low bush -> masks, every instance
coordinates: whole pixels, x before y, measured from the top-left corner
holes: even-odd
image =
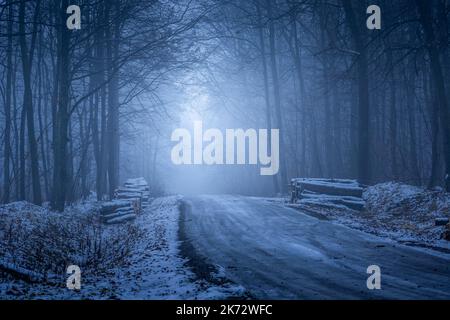
[[[0,263],[5,265],[14,266],[47,277],[51,276],[64,277],[68,265],[78,265],[83,271],[83,275],[95,274],[127,264],[127,260],[142,232],[137,226],[133,224],[106,226],[101,223],[93,207],[86,209],[74,207],[69,208],[63,213],[58,213],[24,202],[17,202],[0,207]]]

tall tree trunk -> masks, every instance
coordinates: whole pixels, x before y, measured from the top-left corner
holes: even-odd
[[[392,53],[390,50],[388,53],[388,62],[390,70],[390,79],[389,83],[390,87],[390,104],[389,131],[389,135],[391,162],[391,173],[394,180],[397,180],[399,177],[398,171],[397,148],[397,121],[397,106],[396,102],[397,98],[397,83],[395,79],[395,71],[393,61]]]
[[[285,155],[284,132],[282,115],[280,89],[278,69],[276,58],[275,30],[273,10],[271,0],[267,0],[266,3],[268,9],[269,19],[269,36],[270,58],[270,62],[272,74],[274,95],[275,108],[275,112],[277,120],[277,123],[280,134],[279,136],[280,168],[281,183],[280,188],[281,192],[284,193],[287,191],[288,181],[287,177]]]
[[[94,155],[96,167],[96,188],[97,200],[102,200],[105,189],[105,163],[106,159],[104,138],[105,134],[105,104],[104,100],[106,95],[104,85],[100,90],[95,93],[91,101],[93,107],[91,115],[92,121],[92,134]],[[102,22],[99,27],[96,28],[94,38],[94,50],[93,55],[94,57],[90,65],[91,70],[90,83],[90,91],[101,85],[104,80],[104,36],[105,32],[102,26],[106,25],[104,2],[99,6],[99,10],[96,14],[96,21]]]
[[[47,155],[46,150],[46,146],[47,140],[44,132],[48,129],[44,126],[42,113],[47,111],[41,110],[43,109],[42,102],[44,94],[43,85],[43,76],[42,72],[43,56],[42,52],[43,44],[43,39],[42,34],[39,35],[38,64],[37,66],[38,70],[38,101],[37,105],[38,109],[38,122],[40,141],[40,149],[42,156],[42,161],[44,182],[45,198],[50,200],[50,189],[48,175]],[[46,110],[46,104],[44,101],[44,107]]]
[[[13,21],[13,7],[12,0],[7,0],[6,6],[9,6],[8,14],[7,35],[7,47],[6,70],[7,74],[6,78],[5,101],[5,123],[4,146],[4,189],[3,202],[8,203],[10,199],[10,169],[11,147],[10,137],[11,133],[11,113],[12,81],[12,74],[13,70],[12,59],[12,50],[13,48],[12,43]]]
[[[292,24],[293,36],[294,40],[293,49],[293,53],[294,64],[296,68],[296,73],[299,85],[300,95],[300,110],[296,110],[301,114],[301,120],[303,123],[301,131],[302,138],[301,163],[301,168],[300,172],[303,177],[306,173],[306,127],[307,103],[305,85],[303,74],[302,52],[301,47],[300,36],[297,29],[297,16],[295,15],[291,18]]]
[[[256,1],[257,14],[258,18],[258,30],[259,42],[261,53],[261,62],[263,69],[264,90],[264,94],[266,109],[266,122],[268,133],[268,141],[271,141],[271,136],[272,122],[270,101],[269,84],[269,79],[267,66],[266,55],[266,50],[264,38],[264,32],[262,18],[261,7],[259,1]],[[277,175],[273,175],[273,187],[276,193],[280,191],[279,186]],[[268,147],[268,152],[271,153],[271,145],[269,142]]]
[[[19,155],[18,153],[19,161],[19,184],[18,182],[19,188],[19,200],[26,200],[26,189],[25,185],[26,175],[26,149],[25,142],[26,120],[27,116],[26,113],[26,109],[23,107],[21,111],[20,121],[19,136]]]
[[[30,52],[28,52],[26,37],[25,22],[26,0],[21,0],[19,10],[19,40],[21,51],[22,66],[23,70],[24,91],[23,104],[26,111],[28,139],[30,155],[32,180],[33,202],[38,205],[42,205],[42,200],[40,182],[38,150],[35,134],[34,122],[33,99],[31,84],[31,78],[34,41],[32,43]],[[35,20],[34,25],[33,37],[35,37],[37,30],[37,24]],[[36,17],[41,3],[38,1],[35,8],[36,12],[35,15]]]
[[[282,29],[285,39],[289,47],[289,49],[295,68],[296,80],[294,77],[294,83],[293,87],[295,92],[294,94],[295,98],[295,132],[294,134],[295,138],[293,143],[295,144],[294,157],[296,163],[295,168],[296,176],[301,176],[305,177],[307,172],[306,151],[307,139],[306,132],[307,100],[305,94],[305,87],[303,75],[301,45],[297,28],[297,8],[291,4],[290,9],[290,23],[291,29],[289,30],[289,34]],[[298,135],[299,131],[298,129],[299,123],[302,123],[301,128],[301,133],[302,141],[299,143]],[[300,151],[300,156],[297,155]]]
[[[119,46],[120,30],[119,21],[116,21],[120,11],[120,0],[113,0],[115,11],[113,11],[114,19],[111,19],[112,31],[108,30],[107,42],[108,52],[109,81],[108,86],[108,121],[107,125],[108,139],[108,167],[109,195],[111,199],[119,183],[119,157],[120,147],[119,124],[119,83],[117,67],[117,62],[119,51]]]
[[[17,106],[17,91],[16,87],[17,73],[18,55],[14,55],[14,69],[12,75],[12,96],[13,116],[14,148],[14,158],[13,165],[15,188],[15,200],[20,199],[21,197],[20,182],[19,184],[21,174],[20,169],[20,150],[21,152],[20,144],[20,125],[18,119],[19,108]]]
[[[65,182],[66,190],[66,197],[65,195],[66,202],[70,204],[74,202],[77,196],[76,195],[77,188],[76,187],[76,180],[74,176],[74,154],[73,150],[74,146],[72,128],[72,121],[69,117],[67,127],[67,137],[66,156],[66,178]]]
[[[336,157],[334,153],[334,144],[332,130],[332,115],[330,97],[330,78],[329,73],[331,69],[328,61],[328,57],[324,57],[322,63],[323,92],[324,106],[325,119],[324,132],[324,136],[326,172],[329,178],[334,178],[334,172],[333,167],[336,160]],[[321,26],[321,44],[323,48],[327,47],[325,31],[326,22],[324,17],[322,17]]]
[[[84,199],[89,196],[88,178],[89,168],[89,164],[90,160],[88,155],[88,151],[90,143],[90,139],[89,135],[91,130],[90,127],[93,121],[89,121],[87,124],[86,112],[84,112],[79,114],[79,119],[80,139],[81,137],[80,144],[81,153],[80,162],[80,168],[81,190],[81,197]],[[92,99],[90,99],[89,106],[91,110],[93,104],[91,103]]]
[[[415,0],[416,5],[419,12],[421,22],[425,35],[428,53],[430,57],[431,70],[436,88],[438,100],[440,120],[443,144],[446,177],[445,182],[445,188],[447,192],[450,192],[450,121],[448,103],[443,72],[438,49],[433,25],[432,2],[428,0]]]
[[[439,184],[439,180],[438,174],[439,170],[439,109],[437,101],[435,101],[435,95],[432,91],[434,87],[433,82],[432,75],[428,72],[428,68],[424,68],[423,75],[423,85],[424,89],[425,101],[428,106],[430,116],[431,134],[431,163],[430,174],[428,184],[428,188],[431,189]]]
[[[69,92],[70,82],[69,73],[70,59],[69,55],[70,37],[70,32],[65,25],[65,9],[69,5],[68,0],[62,0],[59,9],[58,34],[58,56],[59,64],[58,84],[59,88],[58,93],[58,101],[57,105],[55,126],[53,129],[55,133],[53,142],[54,146],[54,160],[52,209],[60,212],[64,210],[66,198],[68,176],[67,175],[67,153],[69,114]]]
[[[334,176],[342,175],[343,160],[342,159],[342,150],[341,150],[343,143],[341,125],[342,127],[341,114],[341,102],[338,98],[338,85],[332,85],[331,92],[333,104],[333,112],[332,110],[333,118],[333,130],[334,142],[332,147],[333,149],[333,153],[335,157],[334,164]],[[333,68],[334,71],[334,65]]]
[[[358,174],[358,181],[364,184],[369,184],[371,180],[370,171],[369,142],[369,112],[370,108],[369,101],[369,81],[368,68],[367,49],[363,40],[363,35],[360,33],[363,28],[363,24],[357,22],[357,18],[350,0],[342,0],[345,13],[352,36],[355,48],[358,53],[357,61],[358,65],[358,148],[357,152]]]
[[[422,185],[421,173],[419,168],[418,159],[417,147],[416,120],[416,114],[415,91],[415,85],[416,79],[414,69],[414,62],[410,60],[408,64],[409,77],[407,73],[405,81],[406,85],[406,99],[408,119],[408,124],[410,140],[410,158],[414,184]]]

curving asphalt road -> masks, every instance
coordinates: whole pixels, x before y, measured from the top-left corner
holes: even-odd
[[[278,204],[247,197],[224,195],[207,195],[185,198],[182,220],[185,237],[195,252],[203,256],[210,264],[222,266],[225,270],[228,278],[246,288],[253,297],[260,299],[450,299],[450,255],[438,255],[433,252],[401,245],[336,224],[314,218]],[[369,290],[366,285],[367,275],[366,270],[369,265],[378,265],[381,269],[381,290]]]

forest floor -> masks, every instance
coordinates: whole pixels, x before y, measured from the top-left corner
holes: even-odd
[[[0,299],[224,299],[231,296],[242,296],[243,288],[224,281],[218,281],[219,285],[196,277],[186,265],[187,261],[179,254],[178,228],[179,214],[179,197],[156,198],[150,206],[132,224],[105,226],[96,221],[95,208],[91,202],[69,208],[62,214],[53,213],[46,209],[23,202],[14,203],[0,207],[0,264],[23,275],[29,275],[25,280],[21,280],[7,272],[0,271]],[[77,264],[81,269],[81,290],[69,290],[66,286],[66,276],[64,265]],[[36,281],[37,275],[43,275],[49,280]],[[86,228],[87,224],[96,226],[92,229]],[[66,224],[73,224],[67,229]]]
[[[368,187],[364,192],[363,197],[366,203],[366,210],[361,212],[349,209],[344,206],[337,205],[324,207],[320,206],[305,206],[301,204],[288,205],[303,211],[319,218],[336,222],[362,231],[409,245],[429,248],[450,254],[450,242],[441,238],[446,229],[446,226],[435,226],[435,218],[450,218],[450,194],[439,190],[434,191],[419,187],[393,182],[389,182]],[[271,201],[280,201],[273,198]]]
[[[330,221],[321,220],[276,202],[267,202],[260,199],[238,195],[225,195],[194,195],[184,197],[182,207],[185,233],[195,251],[203,256],[209,264],[219,266],[230,280],[245,287],[249,296],[258,299],[397,299],[450,299],[450,255],[423,248],[411,247]],[[370,290],[367,285],[367,268],[374,265],[379,266],[383,275],[382,290]]]
[[[180,220],[181,196],[170,196],[155,199],[133,223],[108,226],[101,223],[96,202],[91,200],[68,207],[64,213],[51,212],[48,208],[35,206],[26,202],[18,202],[0,206],[0,299],[221,299],[241,297],[248,297],[245,288],[227,281],[222,269],[217,268],[206,277],[201,277],[195,264],[186,258],[189,242],[183,239],[183,216]],[[361,212],[351,210],[343,206],[306,208],[300,204],[293,207],[304,213],[387,239],[410,245],[434,249],[444,254],[450,252],[450,242],[440,239],[446,227],[435,225],[435,219],[450,217],[450,194],[440,191],[429,191],[422,188],[396,183],[386,183],[369,187],[363,194],[366,204],[366,210]],[[69,290],[66,286],[67,277],[66,267],[73,264],[81,267],[81,290]],[[259,203],[274,202],[287,205],[287,198],[257,198]]]

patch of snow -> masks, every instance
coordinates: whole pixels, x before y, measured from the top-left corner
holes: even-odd
[[[428,190],[424,188],[393,182],[387,182],[368,187],[362,195],[366,203],[366,210],[359,212],[340,205],[324,205],[325,201],[321,201],[320,197],[311,201],[311,199],[302,199],[295,205],[289,205],[300,210],[305,209],[316,213],[338,223],[369,233],[386,238],[417,246],[429,247],[450,252],[450,242],[440,239],[446,226],[435,226],[435,219],[450,218],[450,194],[440,190]]]
[[[135,221],[144,228],[147,235],[140,243],[134,255],[132,265],[127,269],[133,276],[126,282],[128,288],[130,280],[134,291],[125,289],[120,298],[127,299],[224,299],[230,296],[238,296],[244,294],[244,290],[241,286],[227,285],[219,286],[211,284],[203,280],[197,280],[195,276],[186,266],[186,260],[179,256],[178,228],[179,212],[178,205],[181,198],[176,196],[155,199],[149,209]]]
[[[244,288],[231,284],[212,284],[204,280],[198,279],[186,265],[186,260],[179,255],[178,229],[179,213],[178,207],[180,196],[173,196],[156,199],[128,226],[139,229],[139,237],[136,243],[132,243],[133,249],[129,258],[125,260],[123,265],[106,269],[101,271],[84,273],[82,268],[81,283],[81,290],[73,291],[66,288],[65,284],[67,274],[59,274],[60,283],[55,284],[35,283],[28,283],[0,272],[0,299],[7,299],[225,299],[229,297],[238,297],[244,295]],[[0,219],[7,217],[16,219],[31,231],[38,225],[45,224],[46,219],[53,220],[63,216],[68,224],[75,216],[84,215],[97,207],[94,203],[88,204],[84,203],[68,208],[68,211],[61,214],[52,212],[44,208],[38,207],[25,202],[20,202],[0,207]],[[105,226],[107,232],[113,234],[123,226]],[[26,273],[27,270],[17,269]],[[33,276],[38,276],[31,270]]]

